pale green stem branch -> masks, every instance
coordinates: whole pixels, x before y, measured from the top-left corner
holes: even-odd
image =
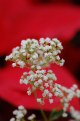
[[[39,108],[41,113],[44,120],[44,121],[48,121],[48,118],[47,118],[45,113],[42,109],[39,103],[38,104]],[[37,100],[37,96],[36,91],[34,91],[34,95],[36,100]]]

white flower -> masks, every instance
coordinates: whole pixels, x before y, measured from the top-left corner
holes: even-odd
[[[77,97],[79,97],[80,99],[80,90],[77,90],[76,93]]]
[[[42,93],[42,97],[46,98],[44,97],[46,97],[46,93]]]
[[[25,50],[26,46],[26,45],[28,41],[24,40],[22,40],[21,43],[22,48],[24,48]]]
[[[53,99],[49,99],[50,104],[52,104],[54,100]]]
[[[58,56],[55,57],[57,58],[55,59],[60,60],[60,57]]]
[[[62,46],[59,40],[55,38],[51,40],[51,39],[47,37],[48,38],[40,38],[39,41],[35,39],[31,39],[23,40],[21,42],[21,46],[19,47],[15,47],[12,51],[12,52],[8,57],[7,55],[6,60],[10,60],[19,65],[20,68],[28,67],[26,66],[29,65],[29,68],[34,69],[39,68],[36,66],[42,66],[40,67],[47,66],[51,63],[53,62],[61,66],[63,65],[63,60],[60,60],[59,55],[57,54],[61,53]],[[15,67],[14,63],[13,66]],[[57,60],[55,59],[56,57],[57,59]],[[34,68],[31,67],[35,66],[34,67]],[[46,55],[45,53],[46,51]]]
[[[24,106],[23,105],[19,105],[21,106],[18,106],[19,111],[20,110],[24,110]]]
[[[41,68],[41,66],[37,66],[37,69],[40,70]]]
[[[38,45],[38,40],[34,39],[31,40],[36,44],[34,45]]]
[[[68,115],[68,114],[64,112],[62,115],[62,117],[67,117]]]
[[[56,38],[51,39],[58,44],[59,43],[61,42]]]
[[[38,87],[39,83],[36,81],[35,83],[34,81],[34,86],[37,87]]]
[[[25,53],[26,51],[26,50],[22,48],[21,47],[20,52]]]
[[[23,75],[27,75],[27,72],[23,72]]]
[[[29,95],[31,95],[31,90],[28,90],[27,93]]]
[[[42,86],[40,86],[40,90],[42,90],[43,92],[44,88],[43,86]]]
[[[43,103],[42,102],[41,98],[37,98],[37,102],[39,103]]]
[[[12,67],[16,67],[16,63],[12,63]]]
[[[45,89],[44,92],[44,94],[48,95],[49,94],[49,90],[47,89]]]
[[[60,63],[60,66],[63,66],[65,61],[63,58]]]
[[[31,49],[32,51],[33,53],[35,46],[36,48],[36,44],[32,44],[31,47],[30,51]]]
[[[6,56],[5,60],[7,60],[5,61],[9,60],[9,56]]]
[[[45,42],[44,38],[40,38],[39,40],[41,45],[42,44]]]
[[[53,71],[52,70],[48,70],[48,73],[53,73]]]
[[[38,58],[38,54],[36,53],[34,53],[32,57],[33,59],[37,59]]]
[[[8,57],[7,55],[5,59],[6,61],[13,58],[12,52]]]
[[[44,48],[44,51],[48,51],[48,50],[52,49],[52,47],[48,45],[47,44]]]
[[[33,65],[32,64],[31,69],[35,69],[35,65]]]
[[[55,94],[55,96],[59,96],[60,93],[57,91],[53,94]]]
[[[33,52],[34,52],[34,48],[33,50],[32,48],[28,51]]]
[[[13,53],[17,54],[19,49],[20,49],[18,45],[17,47],[13,48],[12,51]]]
[[[63,47],[60,42],[59,44],[58,42],[57,46],[61,49],[63,49]]]
[[[44,53],[44,57],[47,57],[48,55],[48,53]]]
[[[11,118],[10,121],[16,121],[15,118]]]
[[[27,55],[25,51],[23,54],[23,56],[26,56]]]
[[[50,84],[46,83],[44,85],[46,88],[50,86],[48,85]]]
[[[56,46],[55,42],[54,41],[50,41],[51,46]]]
[[[76,120],[80,120],[80,111],[74,109],[74,107],[70,107],[70,112],[72,117]]]
[[[20,84],[23,84],[24,80],[23,82],[23,79],[20,79]]]
[[[43,78],[44,81],[47,81],[48,79],[48,77],[44,75]]]
[[[27,113],[27,110],[25,109],[23,105],[19,105],[21,106],[18,106],[18,110],[20,110],[23,114],[24,115],[28,114]]]
[[[51,40],[51,39],[47,37],[45,40],[45,41],[49,43]]]
[[[75,83],[73,86],[74,89],[77,89],[78,87]]]
[[[49,80],[49,84],[52,85],[53,81],[54,80]]]
[[[29,119],[27,120],[31,120],[30,121],[34,119],[35,117],[36,119],[36,115],[34,114],[33,114],[27,118]]]
[[[18,111],[19,110],[14,110],[13,113],[13,115],[17,115]]]
[[[18,119],[20,119],[24,117],[23,113],[20,111],[18,111],[16,117]]]
[[[53,95],[51,94],[53,93],[50,93],[48,95],[50,99]]]
[[[52,53],[50,52],[49,51],[48,56],[52,56]]]
[[[24,62],[20,60],[20,61],[17,62],[18,65],[20,65],[20,68],[24,68],[25,64]]]
[[[42,79],[39,79],[38,82],[40,84],[42,84]]]

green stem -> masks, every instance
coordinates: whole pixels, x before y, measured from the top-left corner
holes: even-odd
[[[39,103],[38,104],[39,108],[41,113],[44,120],[44,121],[48,121],[48,120],[45,113],[42,109]],[[37,100],[37,96],[36,91],[34,91],[34,95],[36,100]]]
[[[22,121],[26,121],[23,117],[21,120]]]

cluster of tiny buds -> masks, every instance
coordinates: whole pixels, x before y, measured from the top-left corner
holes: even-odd
[[[72,121],[80,121],[80,111],[73,109],[75,108],[71,106],[70,108],[70,112],[71,116],[74,120]],[[71,120],[70,119],[70,121],[71,121]]]
[[[57,95],[56,96],[60,97],[60,101],[63,105],[63,109],[64,113],[63,112],[63,117],[66,117],[67,116],[66,112],[68,108],[69,110],[70,104],[69,106],[70,103],[69,102],[75,97],[80,98],[80,90],[79,90],[77,85],[76,84],[72,85],[72,88],[71,86],[68,90],[68,88],[56,83],[55,86],[56,87],[57,87],[56,91],[57,89]],[[54,87],[54,89],[55,89],[55,88]]]
[[[26,121],[25,118],[26,113],[27,115],[27,111],[24,107],[24,106],[21,105],[17,107],[19,108],[13,111],[13,116],[14,114],[15,118],[13,117],[9,120],[12,121]],[[32,120],[37,117],[36,116],[35,114],[31,114],[27,119],[30,121],[34,121]]]
[[[27,113],[27,111],[24,107],[24,106],[21,105],[17,107],[19,108],[13,111],[13,116],[14,114],[15,118],[14,117],[9,120],[12,121],[21,121]]]
[[[64,62],[64,59],[60,59],[59,53],[60,55],[62,48],[63,50],[63,47],[61,43],[58,39],[54,38],[53,39],[47,38],[40,38],[39,40],[33,39],[29,39],[23,40],[22,39],[21,44],[20,48],[19,46],[14,48],[12,51],[12,53],[8,56],[6,56],[6,61],[9,60],[13,61],[12,66],[15,67],[16,67],[16,66],[21,68],[28,67],[34,69],[38,67],[36,66],[42,66],[40,67],[48,66],[51,62],[52,64],[52,62],[57,64],[61,66],[63,66]]]
[[[27,85],[28,83],[30,86],[29,88],[28,86],[27,94],[30,95],[32,95],[30,94],[38,90],[42,91],[42,95],[39,99],[37,96],[37,102],[41,104],[45,104],[44,101],[46,98],[49,99],[49,103],[52,104],[54,101],[53,96],[59,97],[60,99],[60,101],[63,105],[63,109],[65,113],[69,107],[69,103],[74,97],[78,97],[79,99],[80,95],[80,90],[78,90],[78,86],[74,84],[73,86],[68,89],[68,88],[61,85],[57,83],[57,79],[55,75],[52,70],[48,70],[48,71],[40,69],[36,70],[34,73],[34,71],[24,72],[20,80],[20,84],[24,84],[23,83]],[[65,114],[64,115],[65,117]]]
[[[38,103],[43,104],[46,102],[44,101],[46,98],[48,99],[50,104],[52,104],[54,101],[54,96],[58,97],[63,105],[63,110],[64,112],[62,116],[65,117],[67,116],[67,110],[70,106],[70,101],[75,97],[76,97],[80,98],[80,91],[77,86],[77,85],[74,84],[71,88],[68,89],[68,88],[61,85],[56,82],[57,81],[57,77],[56,76],[52,70],[46,70],[41,68],[49,66],[49,64],[54,63],[60,66],[63,66],[64,62],[64,59],[61,59],[59,55],[60,54],[63,47],[61,43],[58,39],[54,38],[53,39],[47,38],[40,38],[39,40],[33,39],[29,39],[23,40],[22,39],[21,44],[20,48],[19,46],[13,49],[11,54],[10,55],[6,57],[6,61],[9,60],[13,62],[12,65],[14,67],[16,67],[25,68],[25,67],[30,69],[30,71],[28,72],[24,72],[20,80],[20,84],[25,84],[29,86],[27,90],[27,94],[30,95],[31,95],[33,92],[35,96],[35,92],[38,90],[42,91],[41,92],[41,97],[38,97],[36,93],[36,99]],[[16,116],[16,120],[15,118],[13,118],[9,121],[21,121],[21,120],[24,116],[26,113],[25,109],[20,107],[19,106],[18,110],[17,110],[12,113]],[[34,114],[29,117],[28,116],[28,120],[32,120],[36,117],[35,116]]]
[[[48,71],[40,69],[38,71],[37,69],[34,73],[34,71],[24,72],[20,80],[20,84],[24,84],[22,83],[27,84],[29,84],[31,87],[28,88],[27,93],[28,95],[32,95],[30,94],[35,91],[40,90],[42,91],[42,98],[37,98],[37,102],[42,103],[44,102],[42,101],[46,98],[49,98],[49,102],[52,103],[53,103],[53,98],[52,100],[53,94],[52,93],[53,85],[54,83],[57,79],[55,75],[52,70],[48,70]]]

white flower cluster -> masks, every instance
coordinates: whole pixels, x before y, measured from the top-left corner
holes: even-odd
[[[7,59],[5,60],[9,60],[13,61],[13,62],[12,66],[14,67],[19,66],[21,68],[28,67],[28,66],[32,68],[33,69],[37,68],[37,66],[43,67],[44,66],[48,66],[48,64],[52,63],[52,62],[57,64],[61,66],[63,66],[64,62],[64,60],[62,59],[60,59],[59,53],[60,55],[62,48],[63,50],[63,47],[61,43],[58,39],[54,38],[52,40],[49,38],[40,38],[39,41],[35,39],[31,39],[23,40],[21,42],[21,46],[19,47],[17,47],[13,49],[11,54],[5,58]]]
[[[27,110],[23,107],[25,106],[20,105],[19,107],[18,105],[18,109],[13,111],[13,115],[15,115],[15,119],[13,116],[10,120],[11,121],[26,121],[25,118],[24,118],[27,113]],[[31,121],[34,121],[32,120],[37,117],[36,116],[35,114],[31,114],[27,119]]]
[[[49,99],[50,104],[54,102],[53,97],[53,95],[60,98],[61,103],[63,104],[63,109],[65,113],[69,107],[69,102],[75,97],[80,97],[80,89],[79,91],[77,85],[74,84],[70,89],[69,87],[69,89],[57,83],[56,79],[57,81],[57,79],[55,75],[52,70],[48,70],[48,71],[40,69],[39,69],[37,70],[34,72],[35,71],[24,72],[20,80],[20,84],[24,84],[23,83],[27,85],[28,83],[30,86],[29,88],[28,86],[27,94],[30,95],[35,91],[40,90],[42,91],[42,96],[39,98],[37,98],[37,102],[41,103],[39,104],[44,104],[44,99],[47,99],[45,98]]]
[[[73,121],[80,121],[80,111],[75,110],[74,107],[70,107],[70,113],[72,117],[72,118],[76,119]]]
[[[35,39],[31,39],[23,40],[21,42],[21,46],[13,49],[11,54],[5,58],[7,59],[5,60],[10,60],[13,62],[12,65],[14,67],[19,66],[17,67],[23,68],[25,67],[30,69],[30,71],[28,72],[24,72],[20,80],[20,84],[22,84],[31,85],[28,87],[27,94],[30,95],[34,92],[34,93],[38,90],[39,90],[43,93],[41,93],[41,97],[39,97],[36,95],[37,96],[36,99],[38,103],[43,104],[44,104],[44,100],[47,98],[48,99],[50,104],[52,104],[54,101],[53,96],[59,97],[60,101],[63,105],[63,109],[64,113],[63,112],[63,117],[65,117],[67,116],[66,112],[70,107],[70,101],[75,97],[80,97],[80,89],[79,91],[77,85],[74,85],[70,88],[69,89],[57,83],[56,82],[57,79],[55,75],[52,70],[47,70],[47,71],[42,69],[43,67],[47,67],[50,63],[55,63],[61,66],[63,66],[64,62],[64,60],[59,58],[61,57],[58,55],[60,54],[63,47],[61,43],[58,39],[54,38],[53,39],[47,38],[40,38],[39,41]],[[24,117],[24,114],[20,108],[19,111],[15,111],[14,116],[15,114],[17,119]],[[33,115],[28,118],[30,119],[35,118],[35,116]],[[15,121],[14,117],[11,121]]]
[[[22,120],[27,113],[27,110],[21,105],[22,106],[18,106],[18,109],[13,111],[13,115],[15,115],[15,119],[14,117],[9,120],[12,121],[22,121]]]
[[[53,90],[54,90],[54,95],[59,97],[60,98],[60,102],[63,104],[63,108],[64,114],[63,112],[63,117],[66,117],[68,115],[66,113],[69,108],[70,110],[70,103],[73,98],[76,97],[80,98],[80,90],[79,90],[77,85],[74,84],[73,86],[69,88],[69,89],[59,84],[55,83]]]
[[[34,71],[24,72],[20,80],[20,83],[23,84],[24,83],[25,84],[29,84],[32,86],[28,88],[27,94],[30,95],[31,95],[32,92],[38,89],[42,91],[42,98],[38,98],[37,101],[38,102],[42,103],[44,98],[49,98],[49,102],[52,103],[53,103],[52,95],[53,97],[53,95],[51,91],[49,91],[53,89],[54,80],[55,82],[57,79],[55,75],[52,71],[53,70],[47,70],[49,71],[38,69],[40,70],[36,70],[34,73]]]

